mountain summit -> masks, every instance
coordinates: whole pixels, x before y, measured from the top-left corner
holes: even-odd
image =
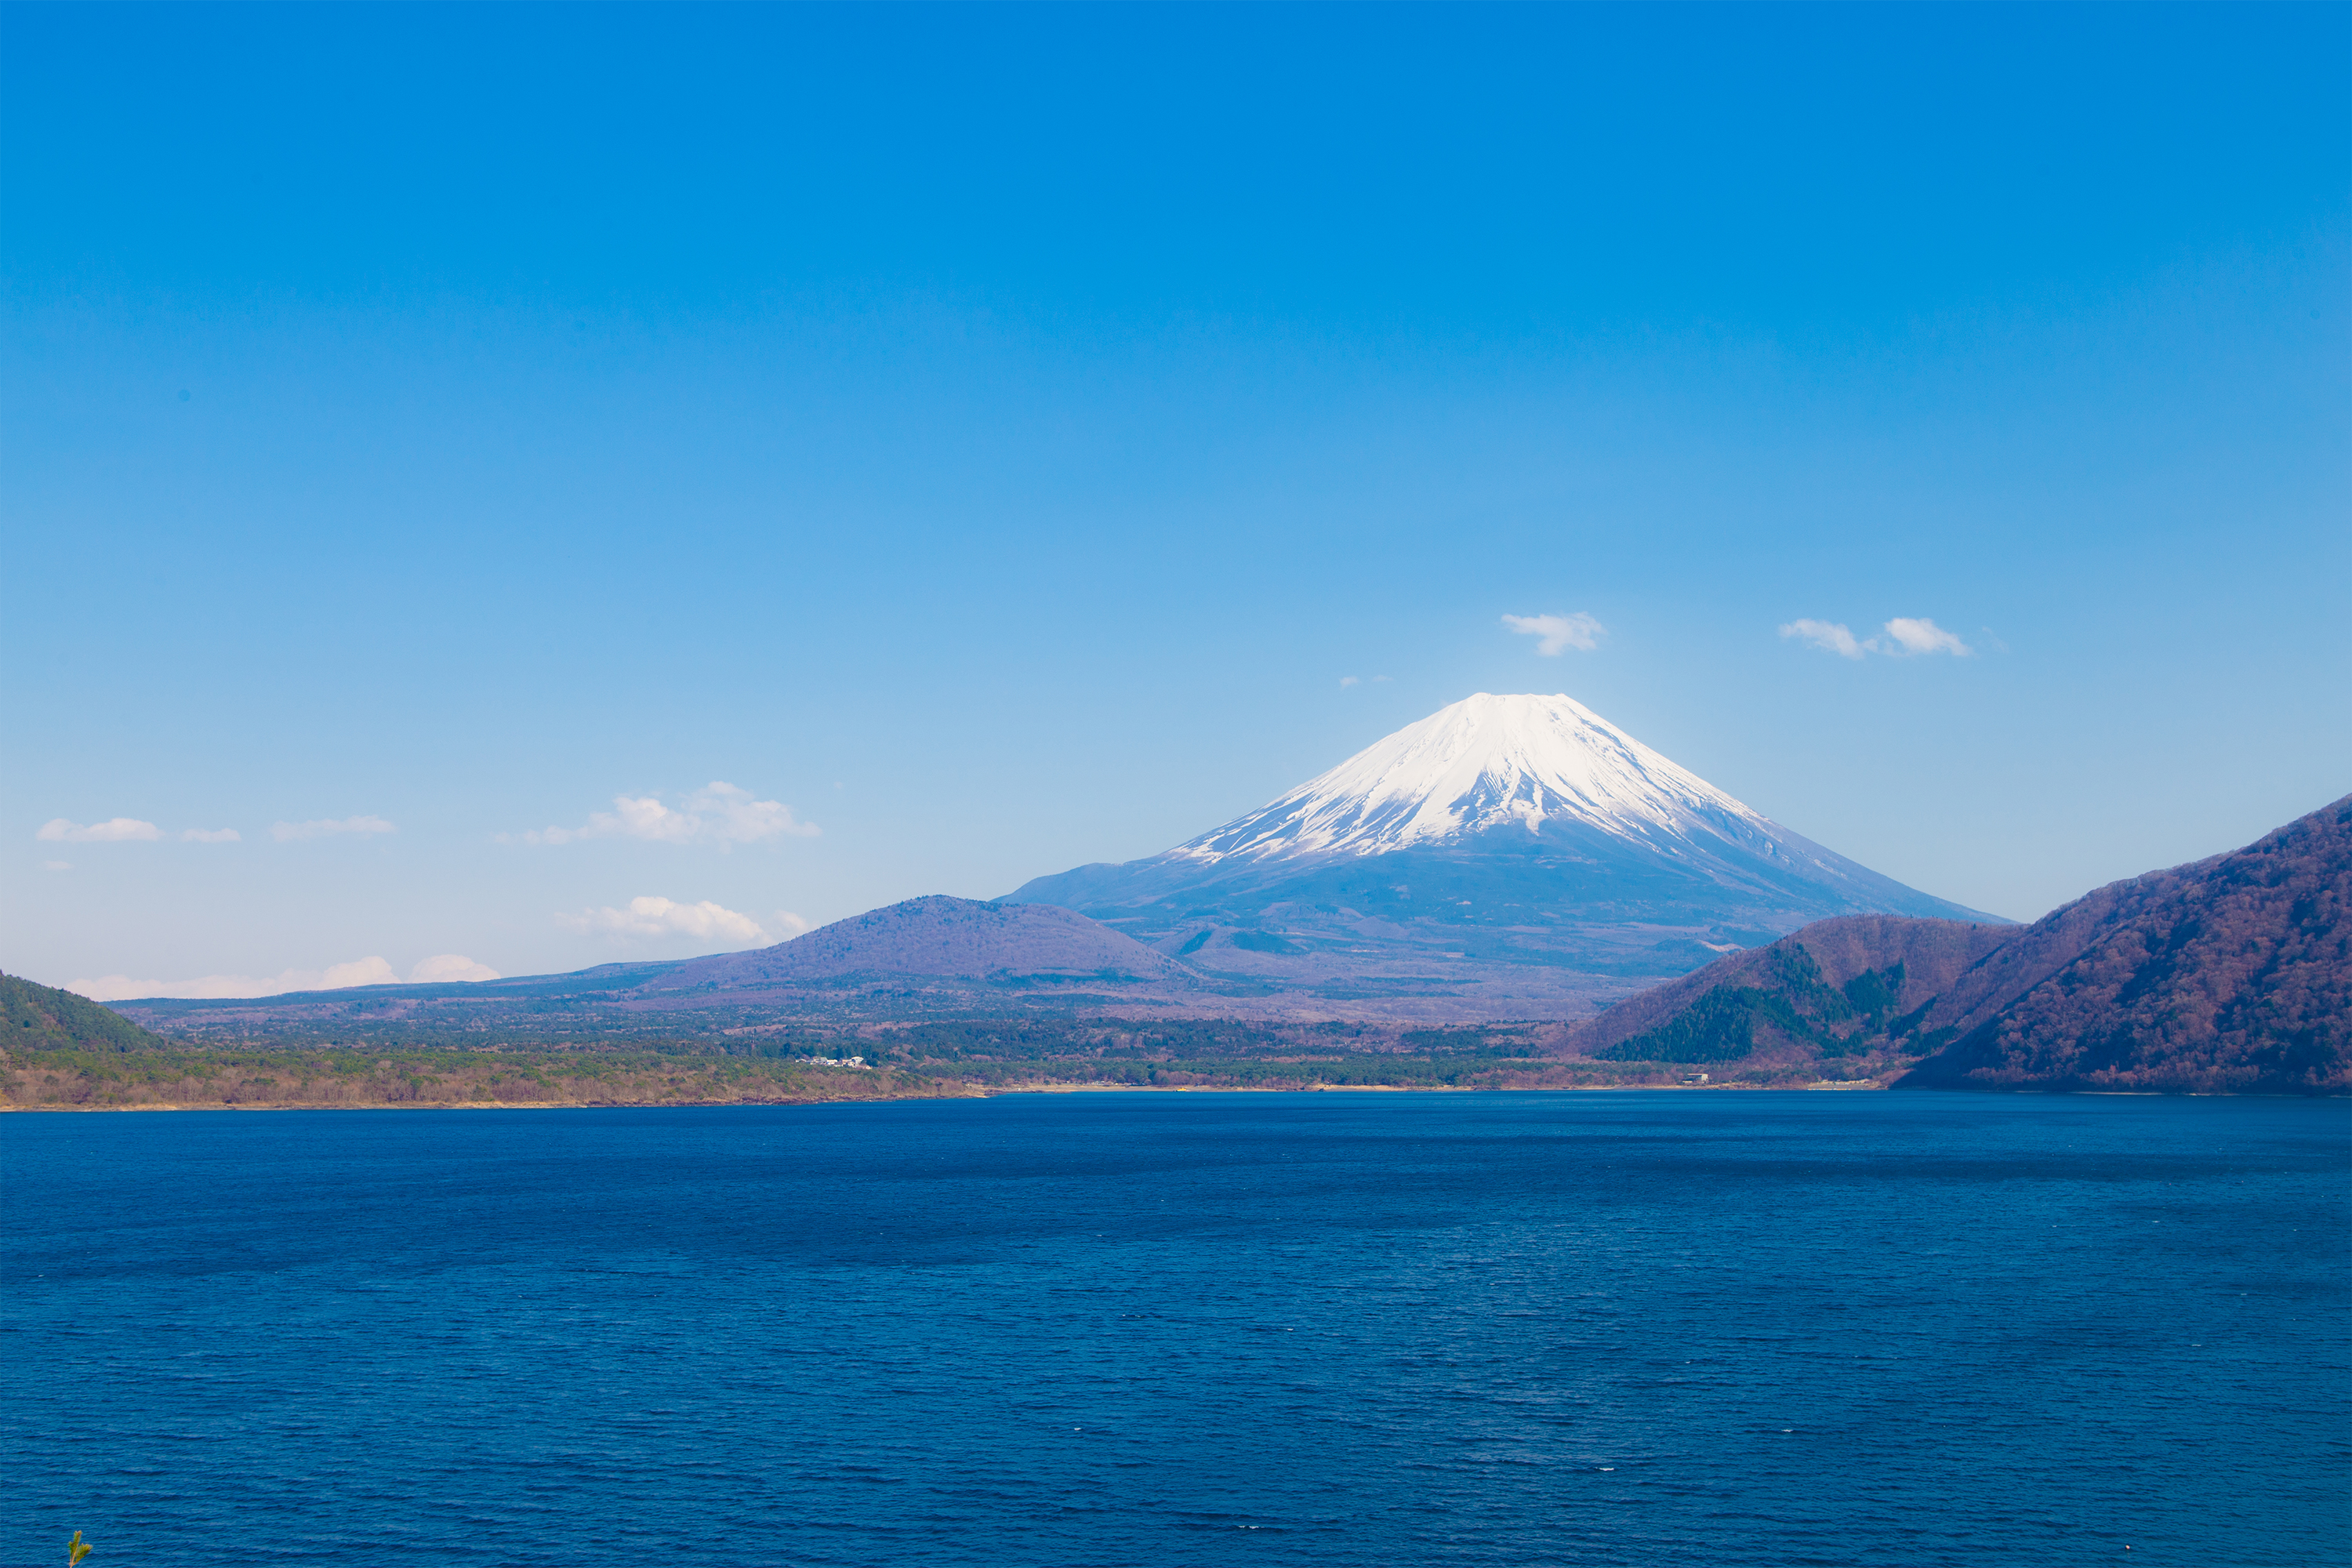
[[[1908,888],[1782,827],[1566,696],[1477,694],[1402,729],[1261,808],[1143,861],[1088,866],[1026,883],[1005,901],[1060,904],[1198,963],[1338,994],[1386,955],[1442,985],[1502,965],[1538,967],[1549,977],[1519,976],[1507,988],[1524,1001],[1625,989],[1628,982],[1681,973],[1732,948],[1756,945],[1826,916],[1874,912],[2006,923]]]
[[[1178,847],[1169,854],[1201,862],[1385,853],[1505,830],[1537,836],[1572,827],[1673,854],[1717,839],[1756,844],[1775,832],[1769,820],[1565,696],[1477,694],[1395,732],[1261,809]]]

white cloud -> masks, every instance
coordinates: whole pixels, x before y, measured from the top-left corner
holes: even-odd
[[[1901,657],[1944,653],[1968,658],[1975,652],[1959,637],[1937,626],[1930,618],[1896,617],[1884,624],[1883,636],[1858,641],[1846,626],[1804,618],[1779,626],[1780,637],[1800,638],[1811,646],[1853,659],[1862,659],[1868,652]]]
[[[71,869],[71,863],[60,860],[46,860],[42,862],[43,869],[53,871],[63,871]]]
[[[1343,689],[1360,684],[1360,678],[1353,676],[1339,678],[1339,685]]]
[[[145,979],[119,974],[72,980],[64,988],[100,1002],[149,997],[228,999],[267,996],[290,993],[402,984],[393,967],[382,956],[372,956],[313,971],[290,969],[270,977],[217,973],[184,980]],[[412,969],[409,984],[499,979],[499,972],[459,954],[440,954],[422,959]]]
[[[47,822],[36,833],[37,841],[81,843],[95,842],[152,841],[163,837],[162,831],[152,822],[124,817],[118,817],[89,825],[80,825],[61,817]]]
[[[438,954],[421,959],[411,968],[410,984],[476,983],[500,978],[499,972],[461,954]]]
[[[586,910],[576,915],[557,915],[558,922],[577,931],[637,938],[682,935],[709,940],[727,940],[762,945],[769,940],[763,929],[751,918],[708,900],[687,905],[661,897],[641,896],[632,900],[626,909],[605,908]]]
[[[100,1003],[141,997],[173,995],[184,996],[251,995],[264,994],[250,990],[216,991],[208,988],[215,983],[239,980],[244,977],[211,976],[193,981],[135,980],[122,973],[95,977],[80,977],[68,981],[62,988]]]
[[[1893,647],[1883,647],[1883,651],[1906,656],[1947,653],[1958,657],[1969,657],[1973,651],[1957,636],[1937,626],[1931,619],[1896,617],[1885,624],[1885,630]]]
[[[215,974],[185,980],[135,979],[123,973],[68,981],[64,988],[100,1002],[161,996],[198,999],[257,997],[301,991],[326,990],[398,983],[396,974],[383,957],[373,956],[314,971],[288,970],[274,977],[263,978],[236,974]]]
[[[774,911],[772,917],[778,926],[784,933],[784,939],[789,940],[803,933],[812,928],[812,922],[796,913],[788,910],[779,910]]]
[[[1813,647],[1853,659],[1860,659],[1864,656],[1865,646],[1856,640],[1847,626],[1810,619],[1801,619],[1780,626],[1779,635],[1784,638],[1798,637]]]
[[[395,826],[380,816],[369,815],[332,820],[323,819],[299,823],[280,822],[274,824],[270,831],[273,838],[281,843],[346,834],[362,837],[396,832]]]
[[[1571,647],[1585,651],[1593,650],[1607,629],[1591,615],[1580,612],[1568,616],[1544,615],[1530,616],[1503,615],[1501,622],[1515,633],[1538,637],[1538,653],[1554,657]]]
[[[241,842],[241,835],[234,828],[210,829],[190,828],[182,831],[179,836],[182,840],[189,842],[210,843]]]
[[[575,828],[550,827],[519,835],[525,843],[556,845],[602,837],[625,837],[671,844],[715,843],[724,847],[788,836],[813,837],[821,833],[816,826],[796,820],[789,807],[778,801],[754,800],[750,792],[719,780],[687,796],[678,807],[667,806],[657,795],[614,797],[614,811],[593,813],[584,826]]]

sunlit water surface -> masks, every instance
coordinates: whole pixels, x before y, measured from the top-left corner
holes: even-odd
[[[235,1563],[831,1564],[2314,1564],[2347,1550],[2347,1106],[2273,1100],[1653,1091],[1543,1095],[1085,1095],[828,1107],[645,1110],[23,1115],[0,1119],[5,1184],[4,1561],[50,1562],[75,1528],[100,1544],[89,1568]]]

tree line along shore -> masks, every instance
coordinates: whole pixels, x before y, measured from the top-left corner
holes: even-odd
[[[243,1047],[168,1045],[126,1050],[16,1047],[0,1053],[0,1109],[26,1110],[314,1108],[420,1108],[773,1104],[967,1096],[1048,1089],[1385,1089],[1441,1090],[1638,1088],[1682,1084],[1699,1076],[1670,1068],[1548,1060],[1485,1053],[1349,1053],[1310,1058],[1044,1057],[1026,1059],[928,1059],[856,1066],[802,1058],[649,1049],[360,1048],[255,1044]],[[1818,1080],[1816,1073],[1708,1074],[1707,1087],[1804,1088]]]
[[[1564,1026],[1551,1023],[1377,1028],[1320,1022],[1276,1026],[1226,1020],[1003,1016],[887,1024],[808,1021],[734,1030],[605,1036],[433,1037],[373,1024],[237,1040],[186,1040],[160,1034],[74,994],[0,974],[0,1109],[59,1110],[341,1107],[590,1106],[793,1103],[971,1095],[1045,1089],[1576,1089],[1675,1084],[1698,1075],[1675,1064],[1564,1060],[1557,1055]],[[1819,1071],[1769,1067],[1728,1073],[1717,1067],[1708,1083],[1795,1088],[1821,1078]]]

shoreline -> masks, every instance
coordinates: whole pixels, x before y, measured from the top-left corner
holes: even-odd
[[[1497,1088],[1453,1085],[1158,1085],[1056,1083],[1001,1087],[971,1086],[963,1092],[778,1099],[543,1100],[159,1102],[104,1104],[0,1102],[0,1115],[17,1113],[264,1112],[286,1110],[446,1111],[521,1110],[614,1110],[858,1105],[913,1100],[981,1100],[1028,1095],[1113,1093],[1243,1095],[1264,1094],[1509,1094],[1559,1095],[1643,1092],[1712,1092],[1784,1093],[1886,1091],[1891,1086],[1873,1081],[1842,1082],[1825,1080],[1802,1084],[1594,1084]]]
[[[1108,1093],[1194,1095],[1349,1094],[1382,1095],[1568,1095],[1654,1092],[1820,1093],[1892,1092],[1893,1085],[1873,1080],[1819,1080],[1794,1084],[1591,1084],[1518,1087],[1318,1084],[1276,1087],[1255,1085],[1158,1085],[1053,1083],[1004,1087],[971,1086],[961,1092],[781,1099],[409,1101],[154,1102],[133,1104],[0,1103],[0,1113],[265,1112],[285,1110],[417,1111],[691,1109],[863,1105],[910,1100],[984,1100],[1015,1096]],[[2242,1098],[2322,1100],[2343,1097],[2294,1095],[2231,1095],[2209,1091],[1998,1089],[1969,1089],[1941,1092],[2059,1095],[2104,1098]]]

